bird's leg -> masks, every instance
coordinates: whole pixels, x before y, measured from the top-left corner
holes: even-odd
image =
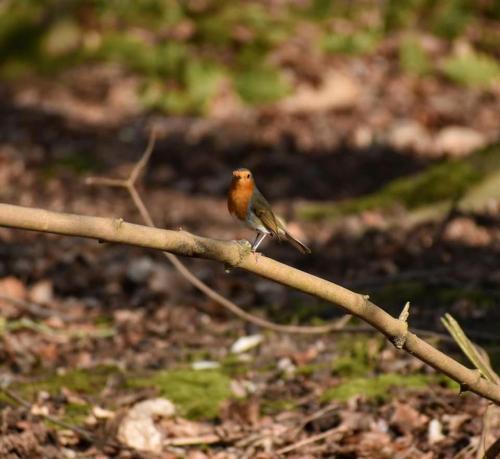
[[[257,231],[255,239],[251,246],[251,250],[254,251],[255,251],[255,247],[258,242],[259,238],[260,237],[262,233],[261,233]]]
[[[260,245],[267,235],[267,233],[264,233],[258,232],[255,240],[252,246],[251,250],[255,253],[257,249],[259,245]]]
[[[257,232],[257,235],[255,240],[252,246],[251,250],[254,254],[255,258],[255,261],[258,262],[258,259],[260,255],[257,251],[258,246],[260,245],[267,235],[267,233],[265,233]]]

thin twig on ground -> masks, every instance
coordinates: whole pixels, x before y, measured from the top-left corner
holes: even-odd
[[[325,439],[333,435],[337,434],[341,434],[345,433],[346,429],[344,426],[339,426],[326,431],[319,434],[313,435],[302,440],[292,444],[275,452],[279,455],[285,454],[308,445]]]
[[[47,414],[39,413],[36,415],[58,426],[63,427],[72,431],[76,433],[86,440],[90,442],[94,442],[95,438],[92,433],[75,425],[62,420]],[[31,411],[32,407],[31,403],[25,400],[13,391],[3,386],[0,389],[6,396],[15,402],[19,405]]]
[[[0,300],[11,303],[11,304],[20,308],[40,318],[44,318],[44,319],[52,317],[55,315],[63,320],[70,320],[69,316],[63,313],[49,309],[31,301],[27,301],[12,297],[4,294],[0,294]]]

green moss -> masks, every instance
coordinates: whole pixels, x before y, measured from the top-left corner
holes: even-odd
[[[323,364],[303,364],[305,365],[298,366],[296,369],[296,374],[301,376],[305,376],[307,377],[311,376],[317,371],[325,368],[327,366]]]
[[[82,395],[98,395],[104,388],[109,378],[114,374],[119,374],[120,370],[114,366],[101,365],[90,369],[75,369],[69,370],[61,374],[48,374],[39,376],[38,378],[26,383],[17,383],[15,387],[16,392],[23,398],[29,400],[34,400],[39,392],[44,391],[52,395],[58,395],[64,387]],[[4,395],[0,395],[0,400],[4,402],[10,401]]]
[[[366,31],[359,31],[354,33],[344,34],[335,33],[324,35],[322,46],[323,50],[329,53],[334,53],[355,55],[364,54],[371,52],[375,49],[380,40],[381,36],[379,30],[368,30]]]
[[[399,204],[403,205],[408,209],[413,209],[463,195],[469,187],[476,183],[482,178],[482,174],[468,162],[462,161],[448,161],[429,168],[425,171],[413,176],[396,179],[375,193],[357,198],[339,202],[334,204],[328,203],[309,204],[302,207],[299,211],[301,218],[314,220],[325,218],[336,218],[340,216],[352,214],[372,209],[383,209]]]
[[[383,9],[384,23],[386,30],[392,30],[402,28],[410,28],[417,24],[419,17],[422,13],[423,9],[426,5],[427,0],[387,0]]]
[[[182,78],[185,67],[193,57],[188,47],[185,43],[172,42],[172,41],[161,43],[154,46],[139,37],[132,36],[124,32],[110,32],[104,36],[101,46],[91,56],[103,60],[112,60],[121,63],[127,68],[141,74],[152,77],[161,77]]]
[[[369,378],[351,378],[337,386],[326,390],[321,397],[322,402],[329,402],[333,400],[342,401],[346,401],[355,396],[361,395],[369,399],[382,401],[386,399],[390,396],[389,390],[394,387],[402,387],[412,389],[426,387],[431,384],[441,381],[443,379],[432,376],[422,375],[412,375],[406,376],[393,373],[389,373]]]
[[[446,59],[441,67],[443,74],[454,82],[465,86],[474,87],[487,87],[500,80],[500,64],[493,58],[487,55],[476,52],[472,52],[459,56],[452,56]]]
[[[378,337],[370,338],[359,336],[345,336],[340,339],[337,346],[339,350],[338,354],[334,359],[332,363],[332,370],[334,374],[345,376],[364,376],[368,373],[373,370],[375,364],[376,356],[383,343],[383,339]]]
[[[193,419],[212,419],[218,416],[220,406],[223,401],[231,397],[230,384],[230,378],[223,373],[215,370],[199,371],[184,369],[161,371],[148,377],[129,378],[127,382],[129,388],[155,387],[161,396],[168,398],[175,404],[181,415]]]
[[[50,178],[59,175],[62,170],[70,171],[78,175],[86,174],[98,168],[98,162],[88,154],[82,153],[71,153],[66,155],[62,158],[51,162],[44,166],[42,173],[45,178]]]
[[[227,374],[234,377],[235,376],[246,374],[248,370],[248,364],[241,361],[240,357],[236,354],[230,353],[223,359],[221,363],[223,371]]]
[[[427,74],[431,71],[431,63],[427,54],[416,37],[409,35],[402,40],[399,50],[399,59],[401,68],[406,72],[419,76]]]
[[[83,424],[86,418],[90,412],[90,406],[85,404],[68,403],[64,407],[64,414],[62,417],[63,420],[70,423],[74,425],[79,425]]]
[[[274,415],[280,413],[284,411],[290,411],[294,410],[297,406],[297,402],[295,400],[283,399],[279,399],[277,400],[267,400],[262,403],[261,409],[263,414],[268,415]]]
[[[274,415],[280,413],[284,411],[291,411],[297,408],[297,400],[292,400],[284,399],[282,400],[267,400],[263,402],[261,408],[262,414],[267,415]]]
[[[436,2],[432,11],[432,15],[430,19],[430,29],[437,35],[446,38],[451,39],[457,36],[464,31],[465,27],[471,22],[473,15],[473,0],[441,0],[440,2]]]
[[[27,384],[25,388],[25,393],[31,393],[33,397],[37,392],[44,390],[52,394],[58,394],[62,388],[67,388],[75,392],[88,395],[97,394],[104,388],[110,376],[120,372],[115,366],[106,366],[104,365],[89,369],[73,369],[60,374],[54,374],[50,375],[45,378],[35,382]]]
[[[453,38],[460,34],[475,16],[482,15],[473,0],[388,0],[383,7],[384,23],[387,30],[416,28],[416,27],[428,30],[440,36],[447,38]]]
[[[278,100],[290,92],[290,87],[279,70],[267,65],[262,65],[257,67],[241,69],[234,73],[234,81],[236,89],[239,94],[244,101],[250,104],[270,103]]]

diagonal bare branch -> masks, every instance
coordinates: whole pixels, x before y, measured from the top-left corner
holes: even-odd
[[[392,316],[360,294],[316,276],[302,271],[262,255],[258,260],[238,242],[218,240],[202,237],[183,231],[175,231],[149,227],[126,222],[121,219],[106,218],[65,213],[0,203],[0,226],[55,234],[88,238],[170,252],[176,255],[199,258],[215,261],[251,272],[262,277],[311,295],[341,307],[347,313],[357,316],[378,330],[389,339],[403,335],[406,331],[406,327],[401,320]],[[478,371],[466,367],[428,343],[413,333],[408,332],[402,349],[458,382],[470,391],[482,396],[500,405],[500,386],[482,377]]]
[[[248,313],[200,280],[173,254],[164,251],[165,256],[175,268],[186,280],[212,300],[243,320],[258,326],[278,332],[300,334],[323,334],[342,329],[349,321],[351,316],[347,315],[332,323],[319,326],[305,326],[277,324]],[[148,144],[141,157],[132,169],[128,177],[124,179],[119,179],[104,177],[88,177],[85,182],[89,185],[120,187],[126,188],[130,196],[146,225],[152,227],[156,227],[150,213],[136,188],[137,181],[142,176],[154,150],[156,135],[154,127],[150,133]]]

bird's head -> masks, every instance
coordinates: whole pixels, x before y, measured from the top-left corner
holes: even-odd
[[[233,183],[237,183],[240,185],[249,184],[253,183],[253,176],[250,170],[249,170],[245,168],[239,168],[241,169],[234,170],[233,173]]]

